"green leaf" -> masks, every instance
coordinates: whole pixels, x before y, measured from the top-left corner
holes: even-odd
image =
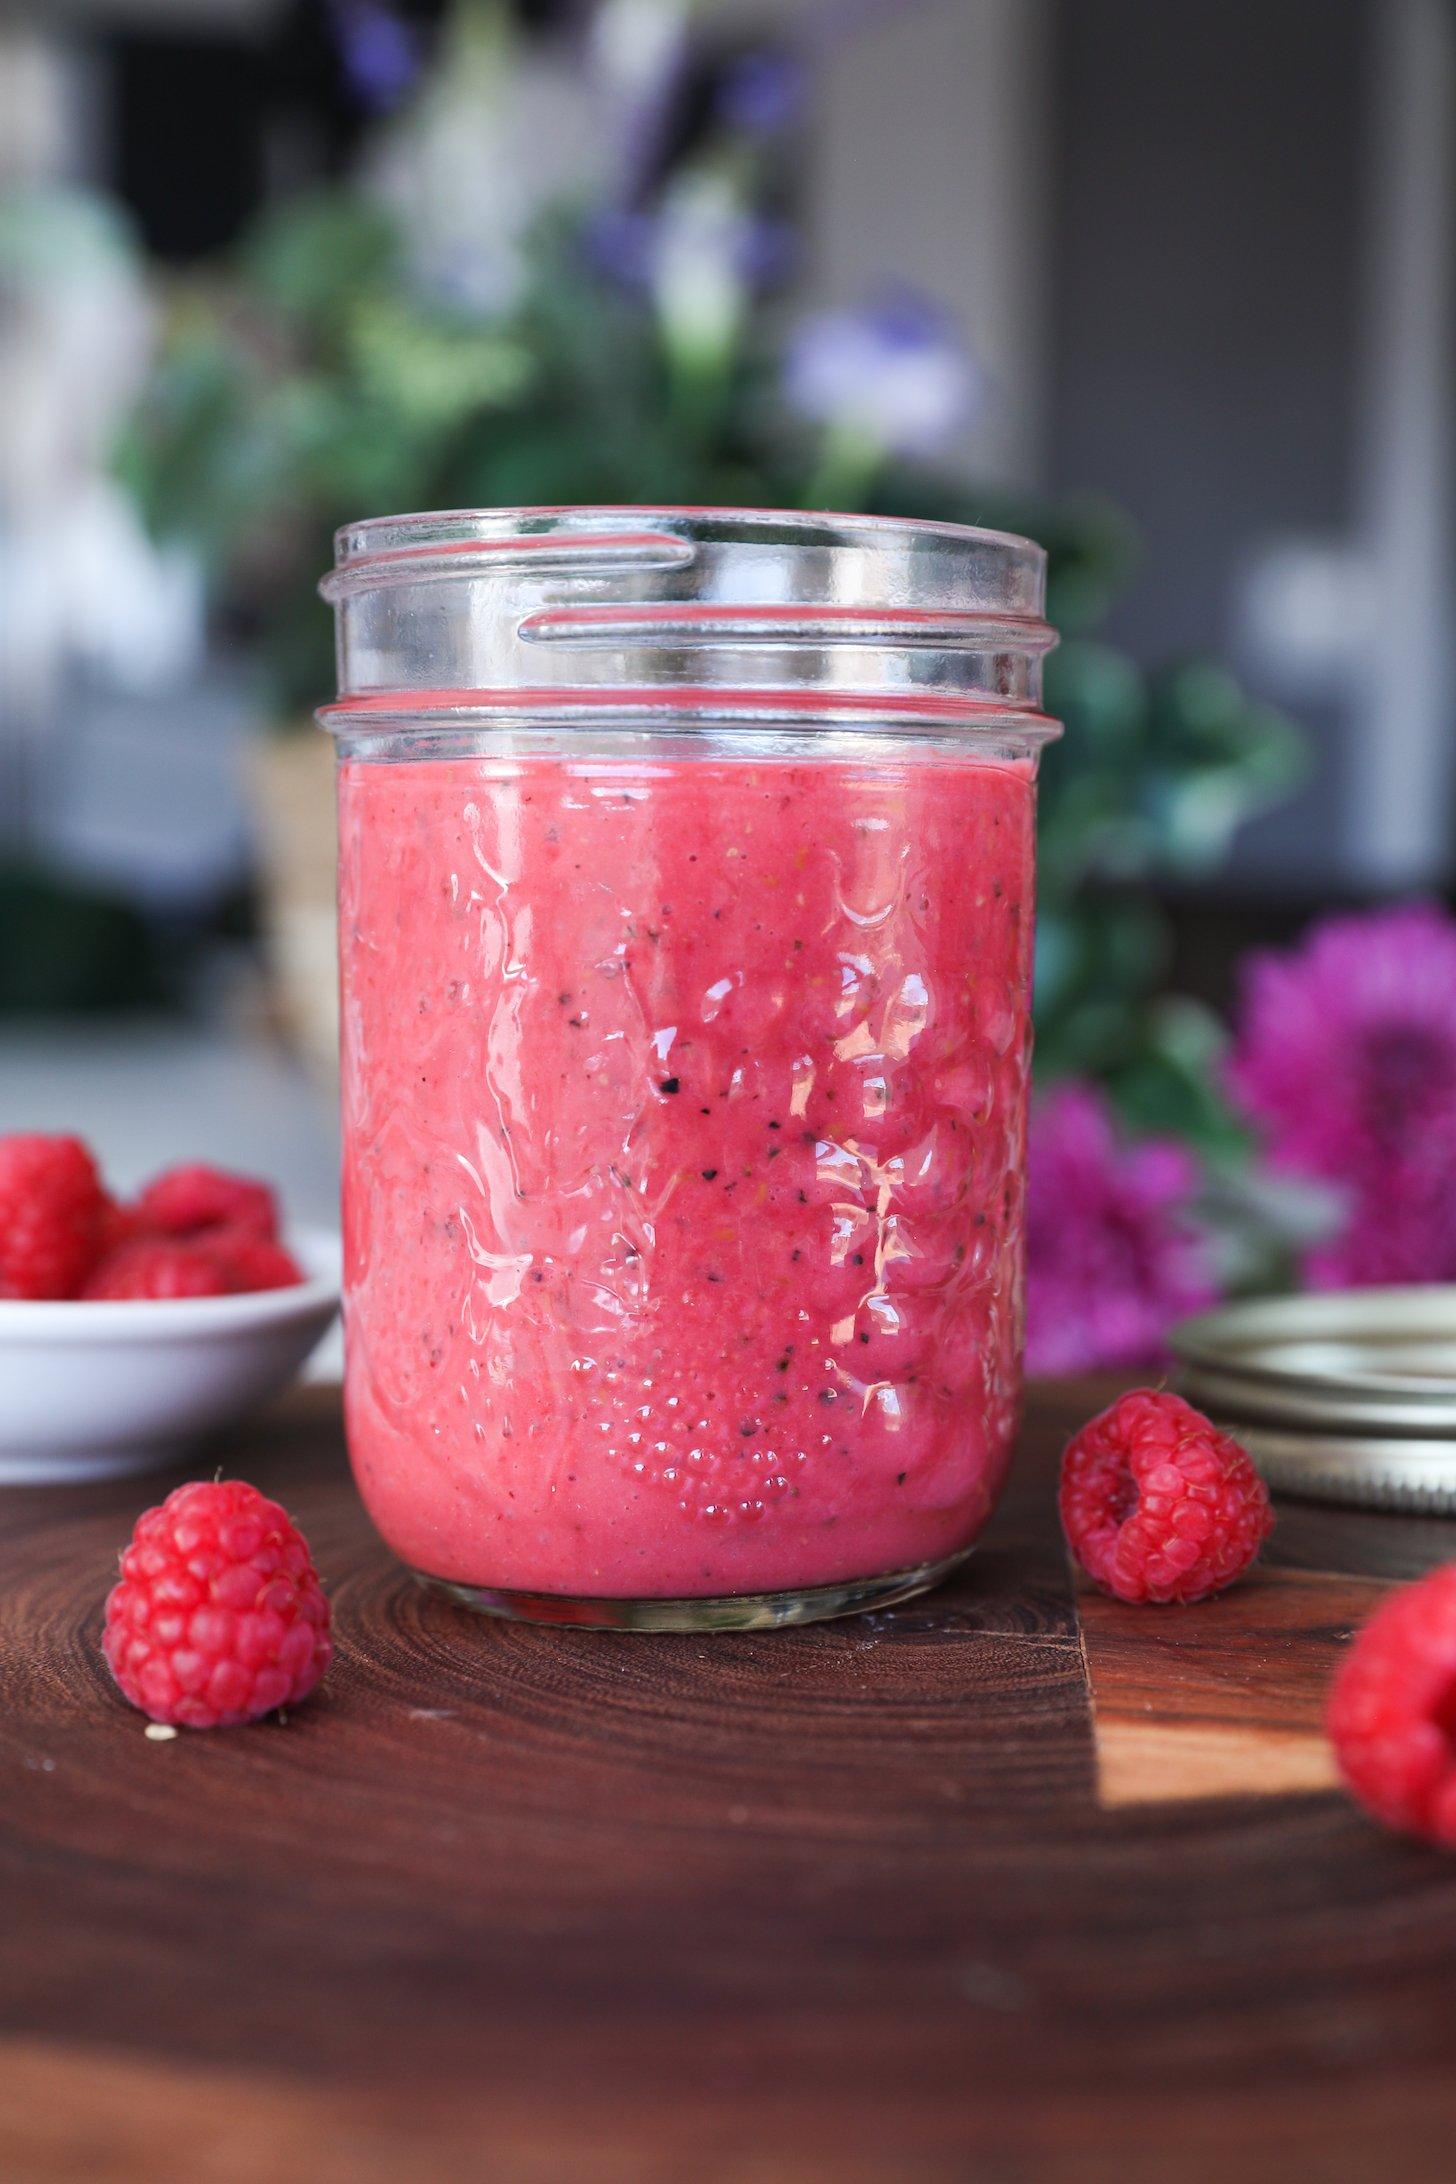
[[[291,197],[263,215],[245,242],[239,257],[240,287],[260,305],[302,329],[323,330],[348,314],[362,293],[392,285],[401,277],[401,249],[394,222],[386,210],[363,192],[342,188]]]

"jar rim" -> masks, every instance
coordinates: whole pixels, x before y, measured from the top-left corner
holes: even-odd
[[[484,545],[496,539],[550,535],[560,519],[569,519],[587,533],[618,522],[648,533],[652,520],[720,525],[731,531],[771,525],[824,543],[843,533],[846,543],[916,539],[1001,547],[1044,568],[1046,552],[1035,540],[1010,531],[929,518],[722,504],[570,502],[490,507],[461,507],[366,517],[344,524],[334,534],[335,568],[319,585],[326,599],[335,596],[346,573],[364,563],[420,544],[430,547]]]
[[[440,729],[548,716],[557,723],[695,731],[707,726],[958,731],[987,741],[1017,734],[1028,749],[1057,732],[1041,711],[1041,662],[1057,637],[1044,617],[1046,550],[1011,533],[926,518],[699,505],[566,503],[531,507],[429,511],[366,518],[337,532],[335,566],[319,588],[337,610],[338,694],[318,715],[325,728],[361,735],[406,720]]]

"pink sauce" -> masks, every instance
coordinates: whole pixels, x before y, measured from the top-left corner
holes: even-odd
[[[683,759],[598,765],[547,759],[346,763],[341,778],[348,1429],[360,1491],[386,1541],[415,1569],[482,1587],[644,1599],[790,1589],[910,1568],[965,1548],[985,1523],[1004,1477],[1018,1398],[1033,811],[1030,767],[915,754],[900,762]]]

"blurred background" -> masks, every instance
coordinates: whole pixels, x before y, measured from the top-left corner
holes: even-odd
[[[122,1185],[187,1150],[274,1173],[300,1218],[332,1217],[330,754],[306,716],[332,689],[329,617],[313,593],[337,522],[405,508],[601,498],[857,507],[1025,529],[1049,546],[1056,654],[1048,703],[1069,731],[1045,764],[1038,986],[1039,1152],[1032,1197],[1032,1357],[1044,1367],[1143,1362],[1172,1313],[1229,1289],[1276,1282],[1456,1277],[1456,931],[1445,909],[1456,847],[1452,393],[1456,393],[1456,9],[1444,0],[1225,0],[718,0],[14,0],[0,18],[0,1125],[88,1131]]]

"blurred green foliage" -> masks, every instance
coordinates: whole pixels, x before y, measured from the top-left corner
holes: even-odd
[[[0,1021],[12,1018],[102,1015],[163,1008],[176,1002],[179,986],[176,965],[170,962],[162,938],[136,909],[105,890],[8,860],[0,871]]]

